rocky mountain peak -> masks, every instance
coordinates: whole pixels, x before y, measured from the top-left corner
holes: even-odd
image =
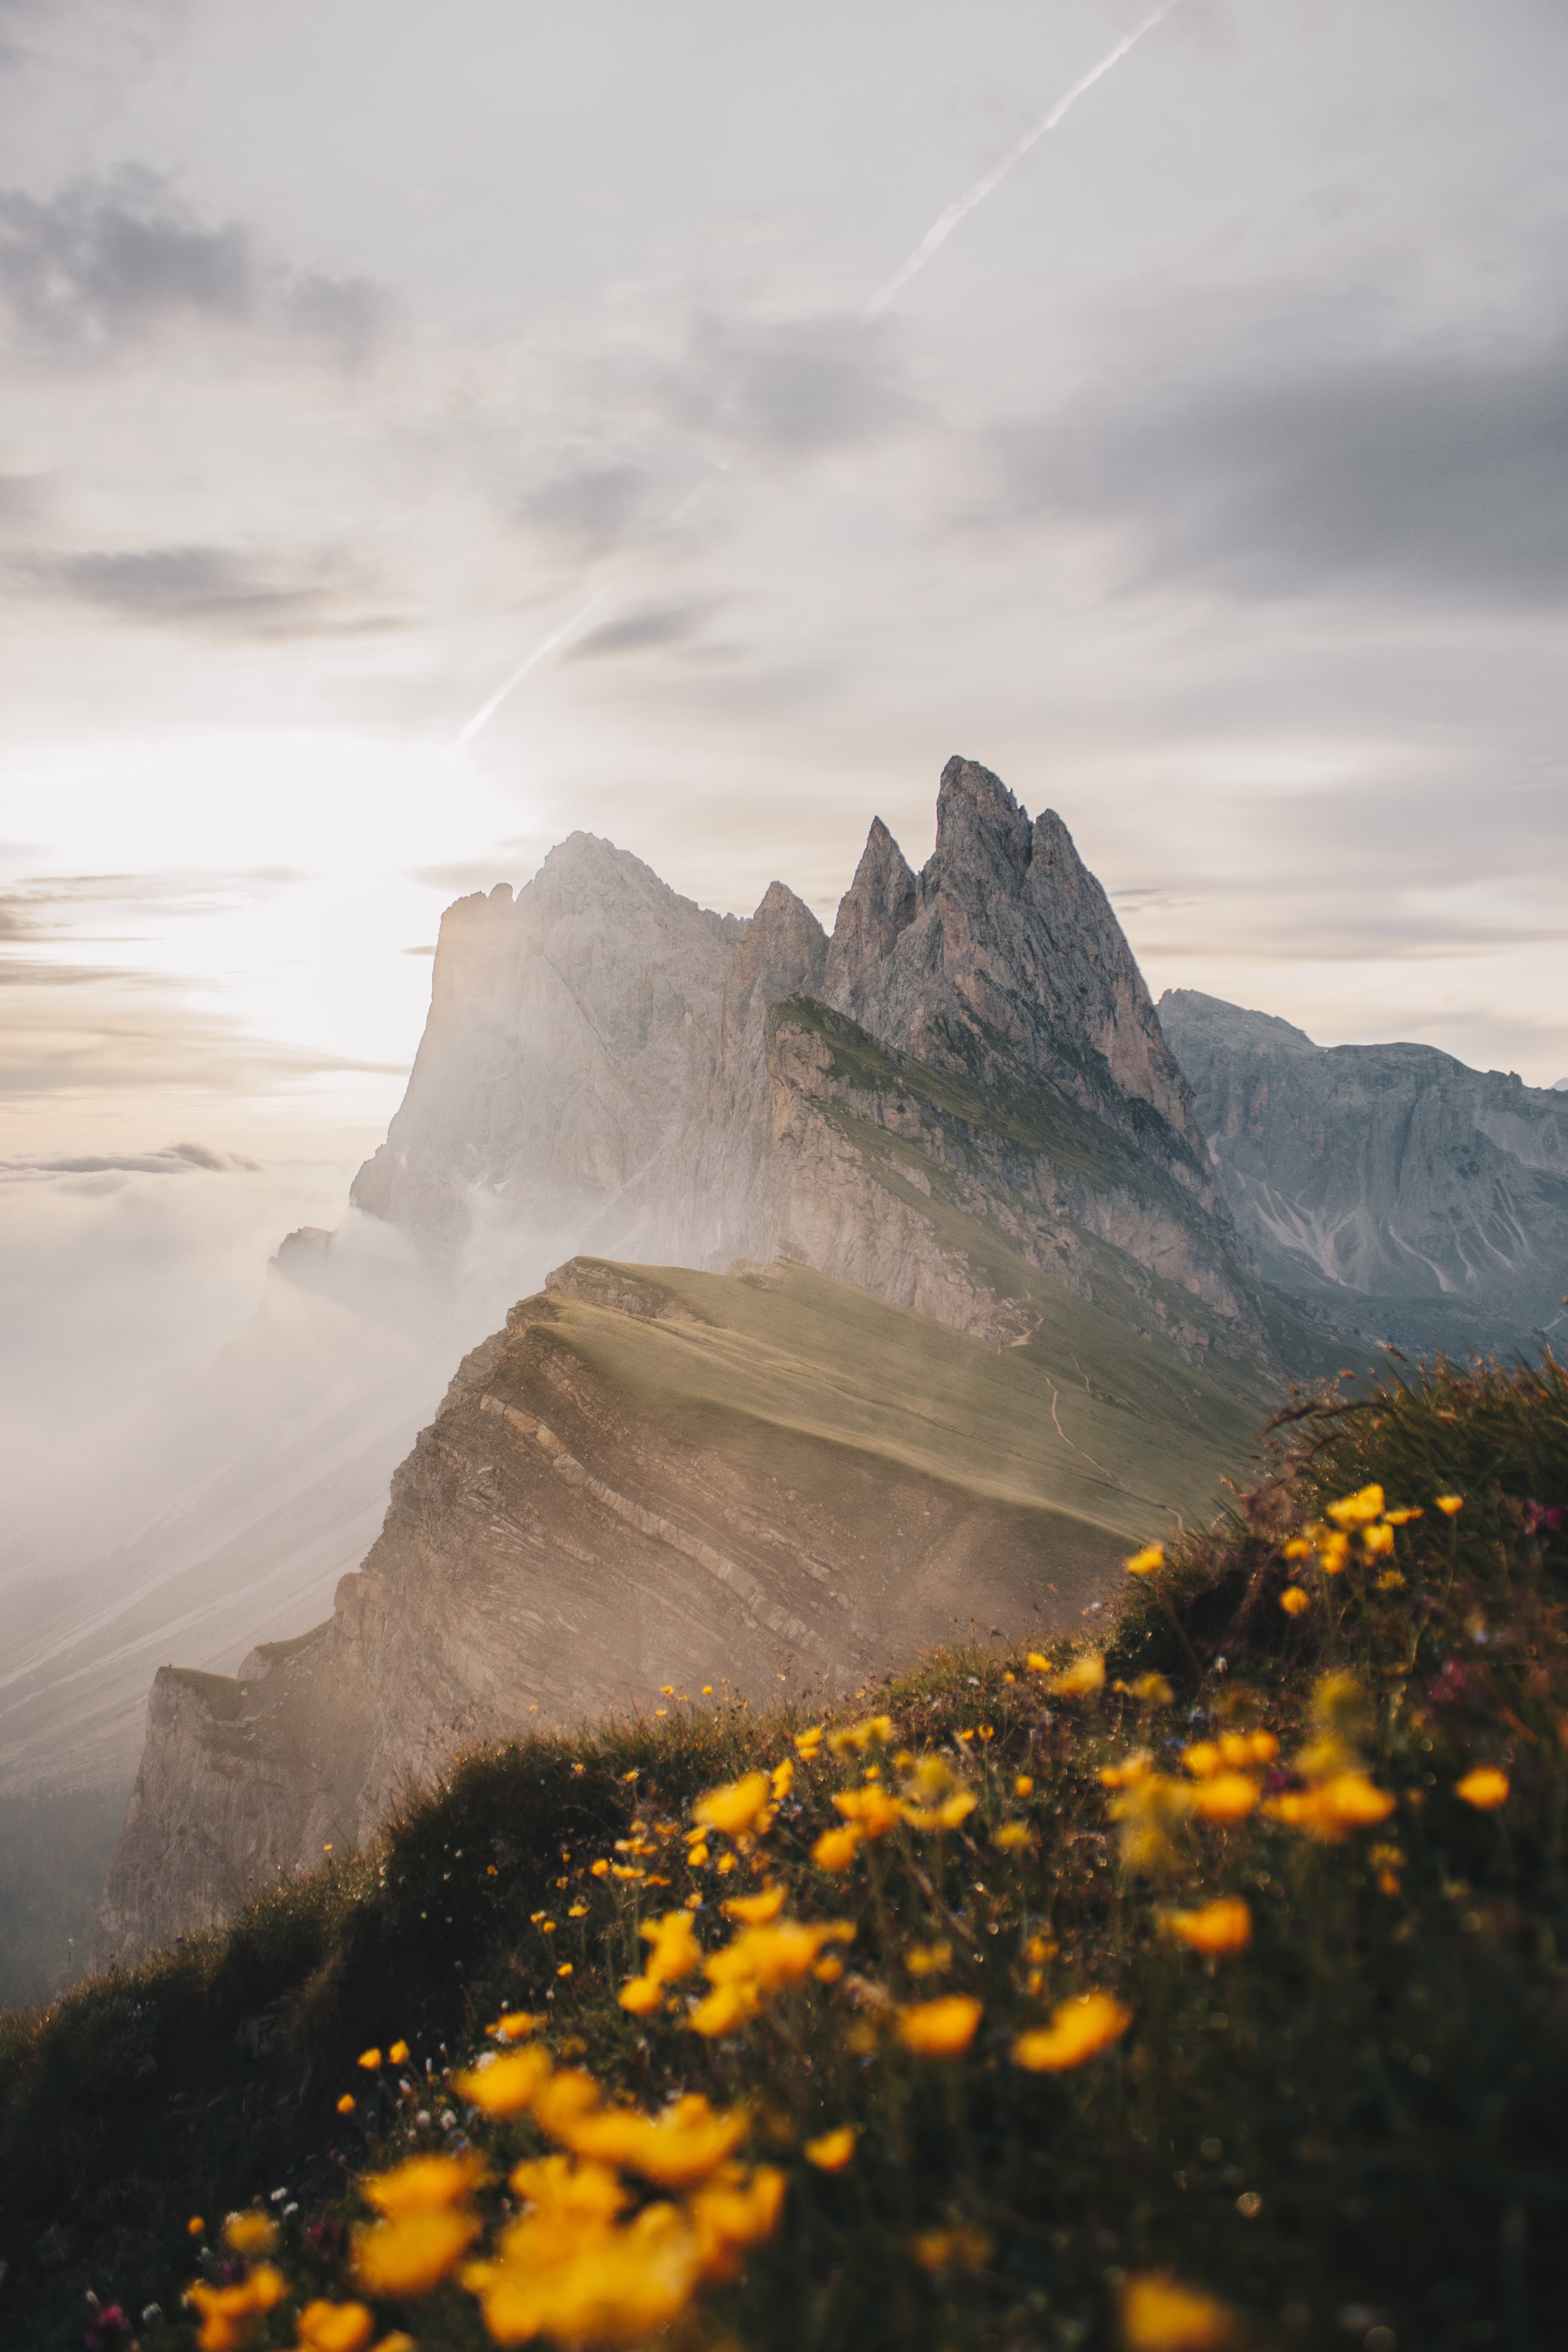
[[[936,847],[917,880],[881,821],[875,823],[853,885],[841,906],[826,963],[823,995],[880,1041],[929,1061],[998,1077],[1005,1063],[1068,1091],[1115,1124],[1127,1125],[1127,1096],[1151,1107],[1202,1167],[1207,1164],[1184,1078],[1167,1045],[1132,954],[1102,888],[1084,866],[1060,817],[1047,810],[1035,822],[1000,779],[976,761],[954,756],[941,776]]]
[[[841,901],[828,950],[823,988],[826,1001],[861,1021],[861,1003],[873,988],[879,970],[914,919],[919,906],[916,877],[880,816],[873,819],[866,845],[849,891]]]

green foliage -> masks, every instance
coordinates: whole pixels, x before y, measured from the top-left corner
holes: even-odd
[[[1455,2352],[1556,2342],[1568,2317],[1568,2177],[1560,2126],[1568,2079],[1564,1801],[1568,1795],[1568,1379],[1551,1364],[1436,1370],[1347,1402],[1305,1402],[1280,1425],[1266,1475],[1210,1535],[1183,1537],[1105,1621],[1101,1691],[1057,1689],[1068,1656],[944,1653],[859,1702],[893,1723],[890,1740],[800,1759],[770,1829],[726,1871],[684,1861],[692,1801],[705,1790],[794,1755],[801,1713],[659,1694],[644,1720],[478,1753],[402,1812],[374,1853],[271,1895],[235,1927],[5,2025],[0,2049],[6,2342],[79,2343],[82,2288],[174,2312],[191,2259],[184,2221],[289,2189],[280,2262],[302,2293],[342,2281],[304,2231],[359,2210],[351,2176],[418,2146],[450,2145],[444,2110],[494,2157],[493,2210],[508,2162],[542,2145],[532,2126],[468,2118],[444,2080],[504,2010],[545,2014],[544,2042],[647,2106],[684,2089],[752,2108],[755,2152],[789,2170],[783,2222],[701,2321],[697,2339],[756,2348],[1111,2347],[1126,2276],[1168,2271],[1227,2307],[1230,2343]],[[653,2018],[629,2016],[615,1995],[647,1954],[637,1926],[700,1894],[699,1933],[710,1948],[730,1936],[724,1897],[765,1883],[784,1889],[786,1916],[854,1922],[843,1977],[783,1991],[739,2035],[710,2042],[689,2027],[689,1979]],[[933,1758],[975,1804],[944,1832],[897,1823],[830,1875],[811,1856],[841,1797],[900,1785]],[[1110,1993],[1132,2013],[1125,2034],[1063,2073],[1032,2073],[1016,2062],[1016,2041],[1088,1991]],[[900,2039],[899,2011],[953,1992],[984,2004],[972,2046],[951,2057],[913,2056]],[[1372,1486],[1417,1516],[1325,1572],[1330,1506]],[[452,2286],[399,2313],[426,2352],[486,2341],[469,2296]],[[1249,1947],[1205,1958],[1165,1920],[1239,1897],[1250,1914]],[[1256,1800],[1226,1822],[1201,1811],[1226,1739]],[[799,2153],[816,2133],[861,2126],[848,2168],[820,2174]],[[1506,1801],[1485,1810],[1458,1793],[1477,1767],[1506,1775]],[[407,2041],[407,2070],[360,2071],[359,2052]],[[32,2249],[57,2223],[73,2242],[54,2271]],[[142,2331],[147,2349],[193,2340],[184,2324]],[[286,2309],[256,2339],[292,2342]]]

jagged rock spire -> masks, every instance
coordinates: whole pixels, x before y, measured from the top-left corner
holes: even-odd
[[[853,885],[842,904],[827,958],[824,995],[883,1042],[927,1059],[973,1070],[1009,1059],[1069,1090],[1120,1125],[1128,1095],[1156,1109],[1206,1167],[1188,1088],[1161,1032],[1146,987],[1103,889],[1084,866],[1060,817],[1047,810],[1035,822],[998,777],[976,761],[954,756],[941,776],[936,847],[917,880],[881,821],[875,823]]]

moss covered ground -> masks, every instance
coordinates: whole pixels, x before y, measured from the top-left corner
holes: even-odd
[[[39,2348],[83,2343],[89,2291],[122,2307],[146,2352],[195,2342],[182,2285],[237,2276],[216,2218],[257,2202],[278,2218],[281,2299],[250,2340],[291,2347],[303,2297],[355,2298],[340,2258],[342,2225],[365,2212],[357,2181],[419,2149],[479,2152],[489,2176],[470,2196],[482,2245],[505,2223],[508,2168],[563,2138],[531,2112],[489,2116],[451,2082],[506,2012],[539,2019],[525,2043],[650,2114],[684,2093],[745,2114],[737,2158],[783,2179],[778,2214],[729,2276],[691,2288],[671,2341],[767,2352],[800,2347],[1365,2347],[1365,2352],[1544,2351],[1568,2336],[1568,1913],[1563,1850],[1568,1738],[1568,1376],[1542,1367],[1436,1369],[1302,1404],[1277,1431],[1260,1476],[1206,1532],[1174,1538],[1078,1643],[923,1659],[825,1729],[791,1704],[763,1716],[700,1690],[654,1695],[642,1719],[474,1754],[392,1824],[375,1852],[272,1895],[236,1923],[0,2028],[1,2341]],[[693,2030],[726,1967],[675,1974],[629,2011],[617,1996],[650,1956],[643,1926],[682,1910],[709,1961],[748,1932],[722,1906],[773,1889],[788,1920],[851,1929],[773,1985],[741,1971],[741,2010]],[[452,2279],[416,2299],[375,2298],[374,2331],[401,2330],[425,2352],[489,2342],[477,2297]],[[785,1765],[762,1818],[693,1843],[702,1793]],[[642,2341],[626,2309],[583,2341]]]

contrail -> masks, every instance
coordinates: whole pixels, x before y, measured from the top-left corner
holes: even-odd
[[[1078,100],[1181,4],[1181,0],[1163,0],[1058,99],[1048,113],[1014,143],[975,184],[943,212],[900,270],[866,303],[865,317],[878,316],[928,262],[969,212],[984,200],[1045,135],[1055,130]],[[464,748],[480,732],[514,688],[576,628],[604,596],[599,591],[566,622],[542,640],[465,725],[456,739],[456,748]],[[711,479],[700,485],[666,520],[676,522],[712,487]],[[715,461],[719,472],[728,472],[730,461]]]
[[[509,695],[539,664],[574,632],[603,599],[603,591],[595,593],[568,619],[540,641],[475,714],[467,721],[456,739],[456,749],[465,748],[488,723]]]
[[[935,254],[964,217],[996,188],[1042,138],[1058,126],[1077,100],[1180,5],[1180,0],[1164,0],[1069,88],[1042,120],[1016,141],[977,183],[945,209],[901,268],[867,303],[866,316],[879,315]]]

